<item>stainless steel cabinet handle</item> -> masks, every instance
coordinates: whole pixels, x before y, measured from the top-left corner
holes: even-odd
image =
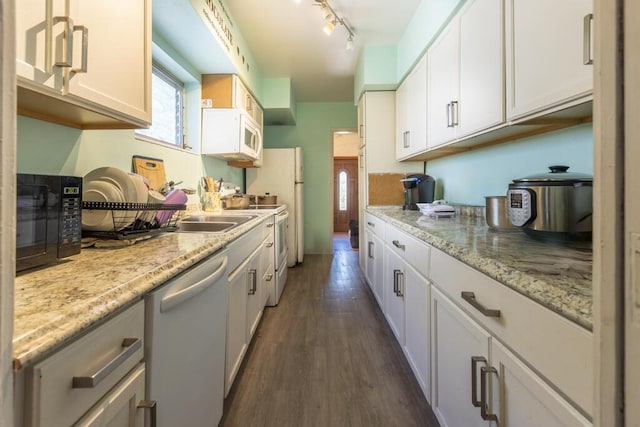
[[[71,72],[80,73],[87,73],[88,57],[88,28],[82,24],[77,26],[73,26],[73,31],[82,31],[82,53],[81,68],[72,68]]]
[[[375,228],[375,223],[369,222],[367,222],[368,225]]]
[[[447,127],[453,127],[453,121],[452,104],[450,103],[448,103],[446,107],[447,111]]]
[[[488,317],[501,317],[501,311],[497,309],[488,309],[480,304],[476,299],[473,292],[462,291],[461,296],[462,298],[485,316]]]
[[[459,105],[458,101],[451,101],[452,119],[452,126],[450,127],[458,126],[459,124],[459,113],[458,108],[459,110]]]
[[[271,247],[275,244],[272,242],[268,242],[266,245],[266,247],[270,248]]]
[[[400,270],[396,269],[394,269],[393,272],[393,284],[394,288],[393,289],[395,294],[398,295],[399,281],[398,277],[401,272]]]
[[[488,374],[497,374],[497,370],[492,367],[480,367],[481,387],[481,404],[480,408],[481,412],[481,416],[483,420],[494,421],[498,422],[498,418],[496,414],[489,412],[486,389],[487,389],[487,379]]]
[[[399,271],[398,276],[397,293],[395,294],[399,297],[403,297],[404,295],[404,274],[403,272],[398,270]],[[402,287],[401,284],[401,280],[399,279],[402,279]]]
[[[272,280],[274,275],[272,274],[268,274],[266,277],[266,281],[270,281]]]
[[[593,14],[588,14],[584,17],[583,26],[583,61],[584,65],[589,65],[593,64],[593,59],[591,55],[591,38],[592,30]]]
[[[249,269],[248,273],[252,278],[251,287],[250,285],[249,291],[249,295],[253,295],[256,293],[257,287],[257,270],[253,269]]]
[[[74,28],[73,21],[70,17],[66,16],[58,16],[53,18],[53,24],[61,22],[65,22],[64,38],[64,42],[62,46],[62,56],[61,60],[55,62],[55,66],[62,67],[72,67],[73,55],[73,30]]]
[[[142,340],[139,338],[125,338],[122,342],[122,346],[123,350],[115,357],[92,375],[79,377],[74,376],[72,379],[72,388],[94,388],[106,377],[129,358],[133,354],[142,347]]]
[[[274,224],[273,223],[269,223],[265,226],[268,228],[274,227],[273,226]]]
[[[363,129],[364,125],[362,124],[360,124],[359,127],[359,135],[360,139],[363,139],[364,138],[364,134]]]
[[[374,259],[373,252],[373,247],[374,243],[375,242],[371,241],[369,242],[368,243],[368,258],[373,259]]]
[[[397,240],[393,240],[392,242],[394,246],[402,250],[405,250],[405,245],[399,244],[401,243]]]
[[[160,312],[164,313],[169,311],[175,307],[195,296],[207,289],[217,282],[226,272],[226,267],[229,259],[225,256],[213,273],[202,280],[188,287],[166,296],[160,301]]]
[[[485,358],[481,356],[473,356],[471,359],[471,402],[474,407],[481,407],[481,401],[477,399],[477,364],[480,363],[488,364]]]
[[[140,409],[148,409],[150,412],[150,427],[157,427],[157,402],[154,400],[143,400],[138,403],[137,408]]]

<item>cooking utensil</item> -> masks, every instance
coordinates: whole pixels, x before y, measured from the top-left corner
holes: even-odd
[[[539,174],[513,180],[507,193],[508,203],[508,216],[511,223],[522,228],[527,233],[536,236],[546,238],[575,239],[590,239],[592,229],[592,185],[593,179],[591,175],[568,172],[569,166],[549,166],[550,173]]]
[[[265,193],[265,195],[256,195],[256,204],[259,205],[273,205],[277,204],[277,195],[270,195],[269,193]]]
[[[222,198],[223,209],[246,209],[249,207],[251,198],[249,195],[241,194],[235,194],[231,195],[228,195]]]
[[[159,191],[163,184],[167,182],[163,160],[142,156],[134,155],[132,158],[133,172],[141,175],[148,179],[150,183],[151,189]]]
[[[500,231],[513,231],[518,230],[521,228],[512,224],[509,220],[507,213],[507,196],[485,196],[485,202],[486,214],[485,216],[487,225],[493,230]]]

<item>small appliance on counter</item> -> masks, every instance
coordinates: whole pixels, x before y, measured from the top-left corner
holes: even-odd
[[[81,238],[82,212],[81,207],[82,177],[27,174],[17,174],[16,227],[16,272],[52,263],[59,259],[80,253],[81,249]]]
[[[533,175],[518,179],[514,179],[507,193],[507,206],[509,219],[512,224],[522,228],[526,233],[536,237],[566,240],[586,240],[591,238],[592,226],[592,189],[593,177],[588,174],[569,172],[569,166],[549,166],[550,172]]]
[[[423,174],[409,174],[399,181],[401,181],[405,189],[405,203],[403,206],[403,210],[418,210],[418,207],[416,203],[432,203],[434,200],[435,181],[433,177]]]
[[[503,195],[501,196],[485,196],[485,216],[486,222],[489,228],[495,231],[519,231],[520,227],[513,225],[508,218],[507,209],[507,197]]]

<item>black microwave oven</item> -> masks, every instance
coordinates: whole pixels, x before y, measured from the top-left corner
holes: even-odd
[[[80,253],[81,247],[81,212],[82,178],[73,176],[40,175],[36,174],[17,174],[16,227],[16,271],[20,271],[50,263],[62,258]]]

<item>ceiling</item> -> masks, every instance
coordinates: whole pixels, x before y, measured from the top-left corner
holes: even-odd
[[[328,0],[331,6],[341,18],[346,20],[355,33],[353,51],[345,50],[349,33],[343,26],[337,24],[331,36],[327,36],[322,30],[325,23],[316,0],[301,0],[299,4],[294,0],[227,0],[225,4],[247,42],[265,78],[291,77],[295,100],[305,102],[323,102],[354,101],[353,78],[358,57],[364,45],[373,44],[397,44],[421,0]]]

